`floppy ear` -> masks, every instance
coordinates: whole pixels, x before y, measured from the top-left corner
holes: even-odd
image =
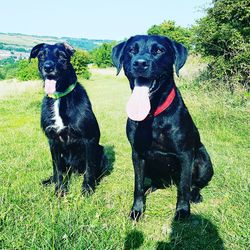
[[[71,56],[72,56],[76,50],[70,45],[68,43],[64,42],[63,45],[65,47],[66,51],[70,57]]]
[[[112,61],[117,70],[117,76],[121,70],[123,64],[124,54],[123,56],[124,49],[126,46],[127,42],[126,41],[121,43],[120,43],[114,47],[113,46],[112,53]]]
[[[179,78],[179,70],[182,68],[186,61],[188,53],[187,49],[181,44],[177,42],[173,41],[172,40],[173,49],[174,47],[175,57],[175,68],[176,74]]]
[[[41,48],[43,47],[44,43],[40,43],[42,44],[39,44],[33,47],[30,53],[29,61],[31,61],[31,58],[36,58]]]

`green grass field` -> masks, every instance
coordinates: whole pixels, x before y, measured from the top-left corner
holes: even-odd
[[[125,105],[130,92],[127,80],[123,77],[95,72],[90,81],[82,81],[89,95],[101,129],[101,144],[105,146],[110,160],[113,164],[113,171],[103,179],[93,195],[86,198],[81,195],[82,176],[73,176],[68,195],[63,198],[54,197],[54,186],[45,188],[40,184],[41,180],[51,175],[52,167],[47,141],[40,128],[40,105],[43,94],[42,83],[34,82],[37,87],[18,92],[18,86],[11,97],[7,95],[1,97],[0,102],[0,249],[95,249],[99,250],[114,249],[174,249],[203,250],[230,249],[237,250],[250,249],[250,198],[249,194],[250,166],[249,155],[250,143],[249,124],[250,118],[249,107],[236,96],[233,97],[218,90],[208,91],[183,79],[178,81],[183,97],[201,134],[202,140],[210,153],[214,166],[215,174],[209,186],[202,191],[204,202],[191,207],[192,216],[183,223],[173,222],[176,199],[176,188],[172,187],[165,190],[159,190],[147,196],[147,208],[143,219],[137,223],[130,221],[128,216],[133,200],[133,188],[134,178],[130,147],[125,134],[125,124],[126,120]]]

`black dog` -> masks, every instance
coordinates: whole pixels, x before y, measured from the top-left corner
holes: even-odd
[[[169,185],[173,181],[177,186],[177,199],[175,219],[187,218],[190,214],[190,201],[199,202],[203,199],[200,194],[200,190],[208,184],[212,177],[213,173],[212,163],[208,154],[203,144],[201,143],[199,133],[184,103],[180,93],[174,82],[173,71],[173,65],[175,65],[176,74],[179,75],[179,70],[185,63],[187,56],[187,51],[185,47],[178,43],[162,36],[146,36],[140,35],[132,37],[128,40],[119,44],[113,48],[112,55],[112,60],[118,71],[117,75],[123,66],[126,75],[130,83],[132,94],[127,105],[127,112],[128,116],[127,125],[127,136],[132,148],[132,157],[135,175],[134,201],[131,212],[131,218],[137,220],[145,210],[145,194],[148,189],[154,190]]]
[[[99,127],[91,106],[89,99],[85,90],[77,81],[77,77],[70,60],[75,50],[69,45],[65,43],[58,43],[53,45],[43,44],[39,44],[34,47],[30,54],[30,58],[34,58],[38,57],[38,65],[39,71],[44,81],[44,87],[46,95],[43,100],[41,116],[41,126],[48,139],[53,163],[53,175],[47,180],[43,181],[43,184],[55,183],[55,191],[57,195],[64,195],[68,189],[68,183],[72,172],[84,173],[84,181],[82,187],[82,192],[88,194],[94,191],[97,180],[104,173],[104,152],[103,147],[99,145],[100,133]]]

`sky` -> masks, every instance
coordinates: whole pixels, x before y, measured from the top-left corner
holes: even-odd
[[[165,20],[171,20],[175,21],[177,25],[188,27],[195,23],[195,21],[205,15],[204,7],[208,7],[212,0],[122,0],[103,0],[105,1],[98,0],[44,0],[1,0],[0,6],[1,10],[0,19],[0,32],[7,33],[20,33],[34,35],[44,35],[62,37],[69,37],[95,39],[103,39],[122,40],[136,34],[145,34],[152,25],[161,23]]]

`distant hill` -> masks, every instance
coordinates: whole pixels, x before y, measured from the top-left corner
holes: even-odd
[[[104,40],[90,39],[82,38],[60,37],[46,36],[28,35],[16,33],[0,33],[0,60],[12,57],[12,58],[16,59],[23,58],[27,58],[32,47],[40,43],[49,43],[66,42],[70,44],[75,48],[83,49],[88,51],[92,50],[100,45],[105,42],[112,42],[112,40]]]

